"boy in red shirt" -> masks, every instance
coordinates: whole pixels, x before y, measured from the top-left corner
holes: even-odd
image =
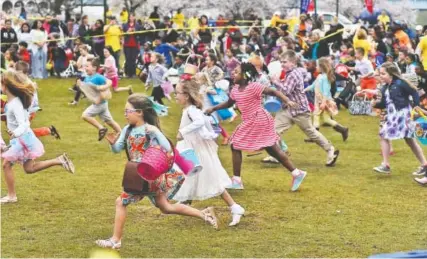
[[[18,53],[19,59],[29,64],[30,64],[30,54],[28,50],[27,51],[28,45],[26,42],[20,42],[19,44],[19,48]]]

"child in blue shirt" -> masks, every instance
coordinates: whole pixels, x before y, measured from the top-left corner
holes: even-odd
[[[82,117],[83,119],[95,127],[99,130],[99,135],[98,140],[101,141],[105,136],[108,130],[108,129],[98,122],[94,117],[98,116],[107,124],[114,129],[115,132],[120,132],[121,129],[117,122],[115,122],[109,110],[107,100],[103,100],[98,104],[93,103],[83,112]],[[84,80],[85,83],[89,83],[97,86],[97,90],[101,92],[107,90],[111,87],[112,83],[109,79],[95,72],[100,68],[100,63],[98,59],[93,59],[87,63],[85,70],[86,70],[87,76]],[[80,88],[82,83],[79,79],[77,83]]]
[[[321,72],[312,85],[307,87],[303,92],[311,91],[315,90],[315,109],[313,113],[313,123],[316,129],[319,129],[320,125],[320,115],[323,115],[323,122],[333,127],[334,130],[342,134],[343,141],[346,141],[348,137],[348,133],[349,129],[339,124],[339,123],[332,119],[332,116],[336,116],[338,114],[338,110],[336,105],[332,97],[331,90],[331,83],[335,81],[334,70],[332,69],[332,65],[328,58],[320,58],[318,61],[318,70]]]

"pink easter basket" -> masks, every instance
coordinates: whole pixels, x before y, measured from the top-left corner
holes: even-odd
[[[171,141],[169,140],[171,147],[173,147],[173,157],[174,158],[170,159],[166,150],[158,146],[150,146],[145,152],[143,156],[142,161],[138,164],[137,169],[138,173],[144,180],[149,181],[154,181],[163,174],[169,171],[175,162],[179,166],[185,175],[192,172],[194,165],[192,162],[181,157],[179,153],[174,147]]]

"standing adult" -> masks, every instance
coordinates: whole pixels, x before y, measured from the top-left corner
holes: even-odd
[[[21,11],[19,17],[20,18],[24,19],[22,20],[27,20],[27,13],[24,7],[21,7]]]
[[[105,60],[104,53],[105,41],[103,27],[104,29],[104,24],[102,20],[100,19],[95,22],[95,23],[92,29],[93,42],[94,50],[95,54],[100,58],[100,63],[104,65],[104,58]]]
[[[18,39],[17,34],[13,28],[12,27],[12,21],[9,19],[5,21],[5,27],[1,29],[1,52],[3,53],[8,49],[10,48],[13,43],[18,43]]]
[[[18,33],[18,38],[19,42],[25,42],[30,46],[32,38],[32,35],[30,34],[31,30],[30,25],[27,23],[23,23]]]
[[[425,36],[421,38],[416,50],[416,52],[420,58],[420,60],[422,63],[425,71],[427,71],[427,29],[425,29],[424,34]]]
[[[124,70],[127,77],[134,77],[136,73],[136,59],[138,55],[139,51],[139,34],[130,34],[129,35],[125,35],[124,39],[124,43],[123,47],[126,61]],[[142,30],[141,26],[136,23],[135,13],[130,13],[128,22],[122,26],[123,33],[133,33],[137,31],[141,31]]]
[[[122,10],[120,13],[120,20],[121,24],[124,24],[128,22],[129,18],[129,14],[126,8],[124,6]]]
[[[184,28],[185,16],[182,12],[182,10],[183,9],[179,8],[173,18],[173,21],[176,25],[178,30],[182,30]]]
[[[85,14],[82,18],[81,23],[79,27],[78,34],[81,39],[82,42],[87,45],[92,46],[92,41],[90,37],[91,33],[92,33],[90,28],[89,23],[88,16],[86,15]]]
[[[31,39],[33,43],[29,46],[32,52],[32,60],[31,65],[33,78],[43,79],[47,77],[46,62],[47,64],[47,44],[46,46],[47,34],[43,28],[43,24],[41,20],[36,20],[33,25],[33,27],[30,33],[32,35]]]
[[[156,28],[158,28],[160,24],[160,15],[158,13],[158,6],[155,6],[154,9],[154,11],[150,14],[149,19],[153,21],[155,25]]]
[[[111,17],[110,18],[110,23],[104,26],[105,42],[105,46],[111,46],[116,63],[117,69],[120,70],[120,65],[119,65],[121,46],[121,39],[122,29],[118,24],[117,26],[117,21],[115,17],[113,16]]]

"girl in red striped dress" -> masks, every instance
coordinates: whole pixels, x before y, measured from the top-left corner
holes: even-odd
[[[278,97],[285,105],[292,107],[296,105],[280,92],[255,82],[258,75],[256,68],[251,63],[243,63],[235,69],[233,73],[233,78],[235,85],[231,91],[230,97],[228,101],[206,110],[207,115],[218,110],[231,107],[236,104],[241,112],[242,122],[236,129],[233,134],[230,141],[232,152],[233,168],[232,189],[243,189],[243,184],[240,177],[242,160],[242,151],[257,151],[265,149],[269,154],[279,160],[282,165],[292,173],[293,179],[291,191],[296,191],[299,187],[307,173],[296,168],[285,153],[279,147],[278,142],[280,139],[275,130],[273,117],[262,107],[262,97],[264,94]]]

